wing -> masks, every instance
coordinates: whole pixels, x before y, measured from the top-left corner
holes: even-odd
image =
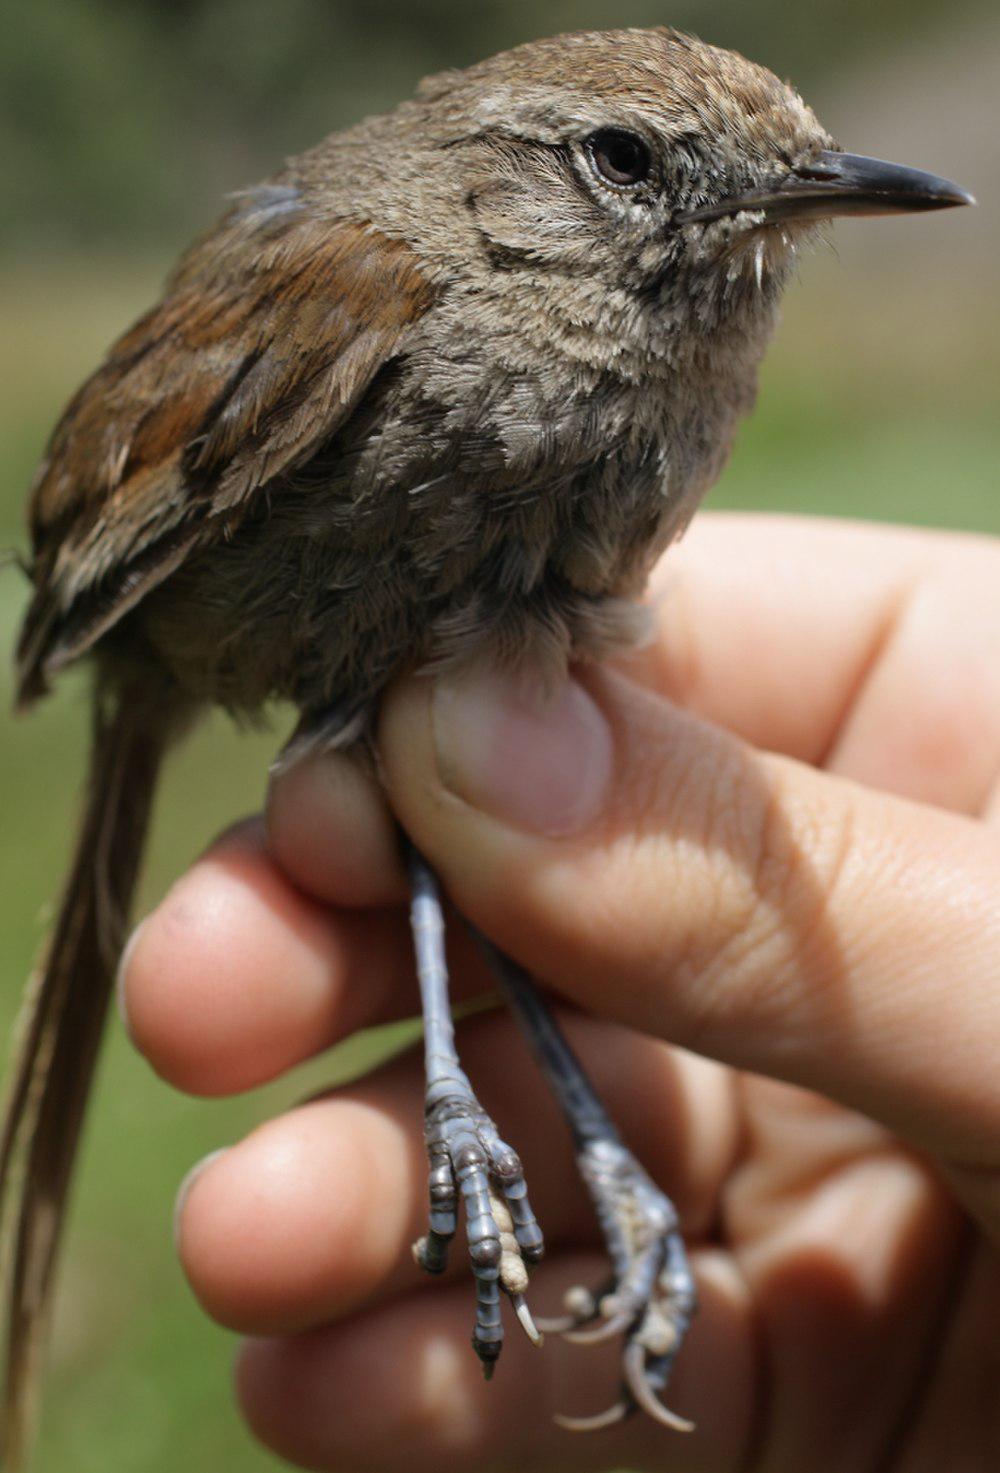
[[[260,487],[304,459],[339,426],[432,300],[431,286],[409,247],[363,223],[318,217],[292,186],[272,185],[250,192],[180,263],[161,302],[115,344],[104,363],[74,397],[55,430],[32,489],[30,514],[35,592],[25,620],[17,655],[22,703],[44,692],[49,675],[87,649],[181,563],[193,546],[233,528]]]

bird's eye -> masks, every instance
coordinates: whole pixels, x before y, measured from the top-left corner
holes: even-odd
[[[596,131],[586,141],[586,148],[593,167],[605,182],[621,187],[634,186],[646,180],[651,168],[651,152],[645,141],[637,135],[625,130],[608,128]]]

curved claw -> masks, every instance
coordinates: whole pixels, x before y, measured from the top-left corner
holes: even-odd
[[[647,1375],[645,1363],[645,1348],[636,1340],[627,1346],[623,1359],[623,1371],[628,1389],[635,1401],[636,1406],[658,1423],[678,1432],[693,1432],[696,1424],[669,1410],[657,1397]]]
[[[583,1433],[602,1430],[615,1425],[626,1417],[630,1409],[626,1401],[622,1399],[603,1412],[589,1417],[574,1417],[558,1413],[554,1414],[554,1422],[565,1431]]]
[[[576,1285],[569,1289],[564,1296],[565,1315],[540,1318],[536,1323],[543,1333],[563,1335],[589,1323],[598,1316],[598,1301],[607,1290],[602,1289],[599,1293],[591,1290],[582,1285]],[[607,1286],[613,1289],[613,1283]]]
[[[523,1294],[512,1294],[510,1298],[515,1314],[527,1337],[535,1347],[540,1347],[544,1341],[544,1336],[535,1323]]]
[[[628,1329],[633,1317],[629,1314],[620,1313],[601,1323],[593,1329],[580,1329],[564,1332],[564,1339],[569,1343],[580,1345],[596,1345],[607,1341]]]
[[[545,1317],[540,1317],[535,1320],[536,1327],[544,1335],[563,1335],[579,1326],[580,1322],[574,1315],[566,1314],[561,1316]]]

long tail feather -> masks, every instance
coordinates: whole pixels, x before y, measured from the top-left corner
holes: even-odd
[[[112,983],[141,858],[157,774],[167,734],[163,716],[153,717],[146,701],[97,694],[91,760],[82,826],[55,928],[43,962],[30,983],[0,1131],[0,1208],[4,1230],[2,1267],[7,1316],[0,1467],[15,1469],[24,1466],[33,1423],[36,1385],[52,1293],[54,1266],[69,1185]]]

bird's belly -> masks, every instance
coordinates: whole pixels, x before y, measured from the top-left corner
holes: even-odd
[[[346,712],[355,727],[358,712],[372,711],[384,686],[406,667],[431,664],[451,668],[479,660],[538,668],[545,677],[559,673],[572,657],[598,658],[634,640],[640,626],[634,607],[653,551],[668,538],[683,509],[684,497],[666,495],[660,460],[648,457],[628,465],[605,461],[535,487],[495,489],[461,476],[415,492],[392,490],[377,499],[378,514],[364,515],[321,493],[272,497],[269,511],[189,559],[134,612],[144,641],[188,697],[252,714],[270,700],[289,700],[305,713]]]

